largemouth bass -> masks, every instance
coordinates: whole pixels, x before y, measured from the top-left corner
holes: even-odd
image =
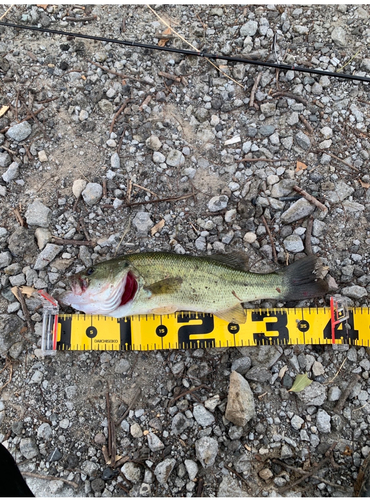
[[[246,322],[246,313],[241,303],[262,299],[298,300],[324,295],[327,291],[327,283],[318,277],[317,260],[312,256],[297,261],[281,271],[267,274],[249,273],[233,256],[199,257],[166,253],[141,253],[125,255],[96,265],[70,278],[71,290],[62,294],[59,301],[85,313],[105,315],[119,318],[132,315],[149,314],[167,314],[182,310],[211,313],[227,321],[240,324]]]

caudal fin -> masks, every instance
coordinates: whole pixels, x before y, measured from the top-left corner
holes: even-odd
[[[309,256],[309,257],[301,259],[288,266],[282,273],[284,277],[286,293],[284,295],[284,300],[301,300],[325,295],[328,290],[328,284],[322,279],[318,277],[322,266],[318,265],[316,256]]]

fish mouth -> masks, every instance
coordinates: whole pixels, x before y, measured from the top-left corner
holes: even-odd
[[[121,306],[125,305],[133,299],[136,293],[138,288],[138,284],[137,281],[134,276],[130,271],[127,275],[124,289],[119,306]]]

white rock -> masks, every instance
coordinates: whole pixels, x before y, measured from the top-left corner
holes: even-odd
[[[38,157],[40,162],[47,162],[48,160],[47,156],[44,150],[38,152]]]
[[[73,184],[72,191],[75,197],[78,198],[81,194],[82,192],[85,188],[87,184],[87,181],[83,179],[76,179]]]

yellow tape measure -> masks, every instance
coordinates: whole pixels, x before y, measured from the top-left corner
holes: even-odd
[[[331,298],[331,307],[316,308],[246,309],[247,318],[246,323],[241,325],[230,323],[210,314],[182,312],[160,316],[156,315],[136,316],[118,319],[110,317],[78,314],[72,315],[49,315],[46,321],[44,316],[43,350],[140,350],[144,351],[163,349],[192,349],[208,347],[225,347],[252,346],[268,344],[280,345],[293,344],[349,344],[369,346],[370,340],[370,308],[346,308],[339,302]]]

